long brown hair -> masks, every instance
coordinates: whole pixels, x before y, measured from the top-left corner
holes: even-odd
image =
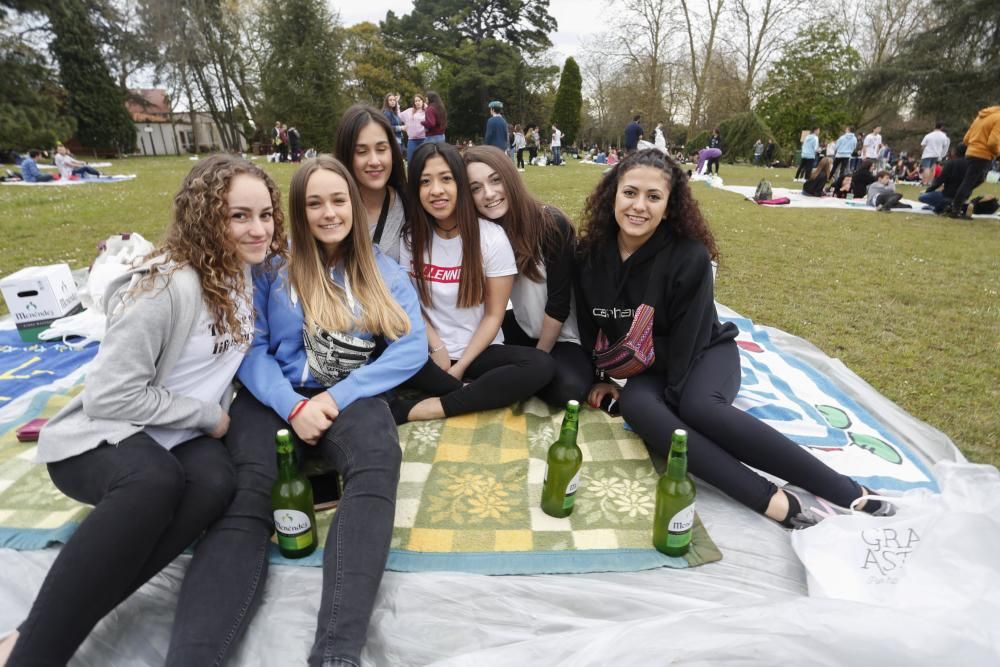
[[[417,149],[409,166],[407,192],[411,201],[420,203],[420,182],[427,161],[436,156],[443,158],[450,169],[455,180],[457,195],[455,214],[462,245],[462,262],[457,307],[466,308],[477,306],[485,302],[486,294],[486,276],[480,240],[478,215],[471,195],[467,173],[461,156],[456,148],[449,143],[424,143]],[[422,305],[431,306],[432,302],[429,286],[424,277],[425,252],[429,253],[434,232],[435,221],[421,205],[414,205],[414,211],[404,230],[404,241],[410,249],[413,263],[412,272],[415,278]]]
[[[187,175],[173,201],[173,219],[164,240],[146,259],[162,256],[174,262],[176,268],[186,265],[192,267],[198,274],[204,300],[214,320],[218,337],[228,335],[240,343],[246,343],[238,314],[239,304],[234,302],[232,293],[245,294],[250,288],[245,279],[245,265],[227,236],[230,215],[227,198],[232,180],[238,175],[246,174],[260,179],[268,189],[273,213],[273,234],[268,254],[262,266],[275,265],[286,257],[286,242],[280,192],[272,178],[261,168],[238,156],[220,153],[212,155],[198,162]],[[151,272],[137,286],[138,291],[151,287],[157,272]]]
[[[495,221],[503,227],[514,249],[518,273],[535,282],[540,282],[544,279],[538,267],[546,252],[557,247],[563,242],[562,233],[556,221],[556,215],[566,217],[562,212],[542,204],[530,194],[507,155],[496,146],[472,146],[465,151],[464,158],[466,165],[477,162],[484,164],[499,175],[505,189],[508,211],[504,217]]]
[[[614,207],[620,178],[630,170],[639,167],[653,167],[663,172],[670,190],[668,197],[666,218],[663,223],[678,237],[698,240],[707,248],[713,260],[718,261],[719,254],[714,237],[705,220],[691,191],[687,175],[673,159],[654,148],[641,150],[627,156],[608,171],[586,201],[581,224],[579,249],[582,257],[589,259],[603,246],[615,245],[619,229],[616,221]]]
[[[408,316],[391,295],[378,268],[368,230],[367,217],[358,187],[348,169],[339,161],[326,154],[303,162],[292,178],[289,197],[292,244],[291,260],[289,268],[290,286],[300,297],[307,326],[318,325],[326,330],[346,332],[358,328],[396,340],[411,331]],[[325,249],[313,236],[306,213],[306,189],[311,176],[320,169],[332,171],[347,182],[352,210],[352,227],[346,238],[338,246],[335,254],[328,255]],[[359,322],[349,307],[344,290],[330,279],[330,270],[338,263],[342,264],[344,273],[362,310]]]
[[[823,157],[817,165],[810,175],[810,180],[817,178],[822,172],[824,175],[824,179],[828,180],[831,174],[833,161],[830,157]]]
[[[342,163],[350,168],[353,176],[354,153],[360,132],[371,123],[375,123],[385,132],[390,148],[392,164],[387,184],[395,190],[396,196],[400,197],[404,210],[404,219],[409,219],[411,214],[409,201],[405,193],[406,184],[405,167],[402,152],[389,123],[384,115],[369,105],[357,104],[347,109],[341,118],[335,137],[334,155]]]
[[[425,98],[426,106],[433,107],[436,113],[438,127],[443,131],[447,129],[447,110],[440,96],[435,91],[428,91]]]

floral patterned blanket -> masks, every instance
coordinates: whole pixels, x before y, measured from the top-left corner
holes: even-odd
[[[681,568],[721,559],[721,555],[700,522],[696,521],[691,552],[684,558],[669,558],[652,549],[651,540],[656,473],[640,439],[624,430],[621,422],[589,408],[582,409],[579,441],[585,461],[574,512],[568,519],[556,519],[542,513],[539,506],[545,454],[558,433],[561,415],[534,398],[523,406],[437,421],[404,425],[400,430],[403,457],[389,569],[404,571],[446,570],[496,574],[561,573],[640,570],[663,566]],[[63,495],[50,482],[45,467],[33,463],[35,445],[16,442],[14,420],[0,434],[0,548],[37,549],[65,541],[90,510]],[[23,419],[52,415],[83,387],[79,383],[70,389],[38,394]],[[284,564],[322,566],[322,548],[307,558],[292,561],[282,558],[275,547],[271,560]],[[335,509],[318,515],[322,545]]]

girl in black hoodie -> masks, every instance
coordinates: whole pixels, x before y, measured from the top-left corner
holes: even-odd
[[[689,471],[750,507],[789,527],[807,527],[849,505],[868,492],[847,476],[837,473],[774,429],[732,405],[740,386],[741,374],[736,325],[720,323],[714,303],[712,261],[719,257],[715,241],[693,198],[685,174],[674,161],[651,149],[634,153],[608,172],[586,202],[575,278],[580,334],[584,349],[594,349],[601,331],[612,345],[628,333],[636,310],[647,298],[653,308],[652,335],[655,358],[644,371],[630,377],[623,388],[601,380],[594,385],[587,400],[597,406],[608,394],[619,400],[622,415],[652,451],[667,455],[672,431],[681,427],[689,432]],[[792,483],[780,489],[748,466],[763,470]],[[861,508],[872,513],[889,513],[889,506],[868,500]]]

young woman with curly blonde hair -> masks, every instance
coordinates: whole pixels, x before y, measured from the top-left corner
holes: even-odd
[[[328,155],[305,161],[293,176],[289,194],[291,257],[288,266],[260,273],[253,287],[257,334],[238,374],[243,387],[232,406],[233,426],[226,439],[237,473],[236,493],[228,511],[202,538],[181,593],[174,636],[185,636],[177,665],[223,664],[250,622],[260,601],[268,571],[268,551],[273,525],[270,494],[277,472],[273,434],[290,427],[301,453],[311,449],[342,476],[343,492],[323,550],[323,583],[317,627],[309,665],[358,664],[389,547],[401,456],[398,433],[384,395],[415,373],[427,359],[426,337],[417,296],[405,271],[371,242],[362,194],[345,165]],[[386,341],[378,358],[373,354],[377,337]]]
[[[83,391],[41,430],[37,459],[46,464],[54,484],[69,497],[95,507],[59,552],[25,621],[4,645],[13,648],[6,665],[66,664],[97,623],[185,549],[226,509],[234,489],[233,466],[221,439],[231,426],[226,407],[232,380],[253,335],[251,267],[283,253],[285,245],[279,192],[266,172],[240,158],[216,154],[193,168],[174,199],[173,219],[163,244],[140,264],[110,286],[105,298],[109,326]]]

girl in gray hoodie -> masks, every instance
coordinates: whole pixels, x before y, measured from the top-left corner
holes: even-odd
[[[40,433],[37,460],[46,464],[53,483],[70,498],[94,507],[57,556],[25,621],[0,646],[0,665],[65,665],[98,622],[191,544],[227,507],[235,485],[232,463],[221,439],[230,426],[225,400],[231,393],[230,384],[253,335],[251,267],[285,251],[279,191],[267,173],[238,157],[217,155],[197,163],[174,198],[173,220],[163,244],[137,267],[110,286],[105,297],[108,329],[82,391]]]

